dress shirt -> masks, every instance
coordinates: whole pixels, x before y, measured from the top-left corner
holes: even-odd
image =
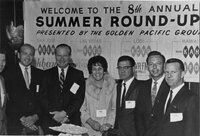
[[[126,90],[125,94],[126,94],[128,90],[130,85],[134,79],[134,77],[132,77],[132,78],[125,82],[123,80],[122,85],[121,91],[120,104],[122,102],[122,98],[124,87],[123,83],[127,84],[126,85]]]
[[[157,82],[157,85],[156,96],[157,94],[161,84],[165,77],[164,74],[160,79],[156,81],[152,78],[152,82],[151,87],[152,89],[154,85],[154,82]]]
[[[29,80],[29,85],[31,81],[31,67],[30,64],[27,68]],[[24,79],[25,79],[25,77],[24,72],[26,67],[20,63],[19,64],[19,65],[21,69]]]
[[[68,65],[65,69],[64,67],[64,80],[66,78],[66,74],[68,69]],[[62,68],[58,67],[58,75],[60,79],[60,75],[62,71]]]
[[[184,85],[184,83],[183,83],[177,87],[173,89],[169,89],[172,90],[173,94],[172,92],[172,97],[171,102],[172,102],[176,95]],[[170,91],[169,93],[166,100],[164,110],[165,113],[166,109],[167,103],[170,96]]]
[[[1,78],[0,81],[1,79],[0,84],[0,89],[1,93],[0,91],[1,98],[1,102],[2,106],[1,104],[2,107],[4,103],[5,94],[3,88],[4,90],[2,83],[3,85]]]

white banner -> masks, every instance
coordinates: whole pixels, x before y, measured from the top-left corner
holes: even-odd
[[[137,79],[148,79],[148,73],[145,61],[148,53],[153,50],[157,50],[164,54],[167,59],[173,57],[181,59],[185,64],[187,72],[185,78],[186,81],[191,82],[199,82],[199,71],[200,67],[199,62],[199,38],[200,34],[199,25],[200,21],[199,10],[199,1],[192,1],[184,2],[178,1],[140,1],[142,2],[136,1],[33,1],[29,0],[25,2],[25,13],[24,17],[25,21],[25,42],[33,45],[36,49],[36,66],[42,69],[47,69],[55,65],[54,50],[57,45],[61,43],[66,43],[72,47],[72,58],[78,69],[84,71],[85,77],[88,77],[87,64],[89,58],[95,55],[101,55],[105,57],[109,64],[109,71],[114,78],[118,78],[117,68],[116,70],[117,60],[121,55],[129,55],[133,57],[137,64]]]

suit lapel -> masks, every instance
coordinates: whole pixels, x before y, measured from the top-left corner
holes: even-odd
[[[165,102],[168,94],[169,92],[169,87],[166,82],[165,79],[164,79],[161,84],[159,88],[158,93],[156,97],[156,100],[154,100],[158,103],[162,103],[160,102],[163,101]]]
[[[136,91],[137,79],[134,78],[134,79],[130,85],[127,91],[125,98],[125,101],[133,92],[135,95],[134,96],[136,97],[136,92],[137,93]],[[136,98],[135,98],[135,99],[136,99]]]
[[[23,72],[20,67],[18,63],[17,65],[16,72],[17,75],[15,76],[18,77],[17,80],[18,81],[21,83],[23,83],[21,84],[25,87],[23,88],[27,88],[26,85],[25,80],[23,76]]]
[[[117,105],[117,109],[121,108],[120,107],[120,103],[121,99],[120,100],[121,96],[121,91],[122,83],[121,79],[119,82],[118,80],[117,89],[117,103],[116,101]]]
[[[72,74],[73,73],[72,70],[73,72],[72,67],[68,66],[68,69],[66,73],[65,78],[63,90],[69,90],[71,86],[68,85],[71,84],[72,80],[71,78],[73,77]]]
[[[147,93],[143,94],[148,96],[146,98],[148,99],[146,101],[147,105],[150,105],[146,107],[150,107],[148,108],[152,109],[152,105],[151,94],[151,89],[152,79],[149,79],[147,82],[146,86],[144,86],[146,87],[142,89],[147,89],[145,91]],[[143,90],[143,91],[144,91],[144,90]]]
[[[31,69],[30,68],[31,71],[30,76],[31,74],[30,80],[31,78],[29,86],[30,90],[36,92],[36,84],[34,84],[38,82],[34,80],[37,80],[38,79],[37,76],[38,76],[36,70],[36,68],[32,66],[30,67]],[[40,76],[40,75],[39,74],[39,76]]]
[[[55,80],[55,84],[57,87],[58,89],[60,85],[59,76],[60,76],[59,73],[57,65],[56,68],[55,66],[52,73],[54,74],[52,76]]]
[[[176,95],[172,101],[170,105],[170,106],[173,105],[177,105],[177,102],[178,104],[180,100],[183,99],[185,90],[186,90],[186,89],[185,85],[184,87],[182,87],[178,93]]]
[[[179,91],[174,98],[169,106],[169,108],[166,112],[165,114],[167,118],[168,116],[169,118],[169,114],[172,112],[176,112],[178,103],[182,100],[180,99],[183,99],[185,95],[184,94],[186,89],[187,91],[185,84]]]

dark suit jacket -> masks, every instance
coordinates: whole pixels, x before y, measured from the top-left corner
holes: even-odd
[[[9,102],[8,100],[7,107],[8,125],[8,134],[20,134],[21,132],[22,126],[20,120],[21,116],[29,116],[34,114],[38,114],[39,118],[41,117],[40,96],[40,92],[38,92],[39,88],[41,87],[43,75],[43,71],[32,66],[31,67],[31,76],[30,89],[27,89],[23,74],[20,68],[19,64],[15,65],[17,66],[11,68],[6,71],[4,75],[5,79],[6,88],[8,92],[9,98]],[[10,130],[12,132],[9,132],[9,128]],[[38,86],[38,91],[37,89]]]
[[[174,98],[171,103],[167,111],[158,125],[157,130],[158,130],[157,135],[158,136],[199,136],[199,97],[194,94],[185,86],[184,85]],[[172,122],[170,122],[170,114],[173,113],[181,113],[183,118],[182,120],[180,119],[176,121]]]
[[[68,69],[64,83],[63,91],[62,92],[59,85],[60,83],[59,82],[58,67],[54,67],[46,71],[45,70],[44,90],[44,96],[45,102],[43,102],[45,110],[46,110],[46,115],[44,118],[44,122],[43,122],[46,127],[50,126],[61,125],[60,124],[53,120],[51,115],[49,115],[49,112],[56,111],[60,111],[64,110],[67,114],[69,116],[70,122],[70,123],[78,125],[81,125],[80,116],[80,108],[82,105],[84,99],[85,93],[85,82],[83,74],[83,72],[74,68],[70,66],[69,65]],[[72,90],[72,86],[76,84],[80,86],[75,94],[70,91],[71,88]]]
[[[169,87],[166,82],[165,79],[162,82],[158,91],[155,101],[154,106],[152,106],[151,93],[152,83],[152,79],[151,79],[144,81],[139,87],[139,93],[138,98],[136,104],[136,125],[138,136],[143,136],[146,134],[147,136],[151,134],[148,134],[153,132],[147,132],[154,124],[157,121],[161,118],[161,115],[163,115],[163,107],[164,103],[169,91]]]
[[[122,81],[119,81],[117,85],[117,90],[116,113],[116,117],[115,124],[114,128],[118,130],[120,134],[118,135],[123,136],[136,136],[135,123],[135,108],[129,109],[121,109],[120,105],[121,89],[122,85]],[[125,97],[125,101],[136,101],[138,92],[137,87],[139,85],[140,81],[136,79],[134,79],[130,85],[129,89],[128,89]]]
[[[3,106],[1,100],[0,102],[0,135],[4,135],[7,134],[7,121],[5,112],[7,99],[8,99],[8,96],[6,91],[5,88],[4,78],[0,75],[0,80],[2,81],[0,81],[2,84],[2,89],[4,90],[0,90],[3,92],[4,96],[4,101]],[[2,98],[0,95],[1,99],[2,99]]]

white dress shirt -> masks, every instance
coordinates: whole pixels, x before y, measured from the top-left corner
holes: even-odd
[[[173,94],[172,92],[172,96],[171,103],[177,94],[181,89],[184,85],[184,83],[183,83],[177,87],[173,89],[169,89],[172,90]],[[167,103],[170,96],[170,91],[169,93],[166,100],[164,110],[165,113],[166,109]]]
[[[0,87],[1,93],[0,91],[1,97],[1,103],[2,105],[0,106],[3,106],[5,97],[5,94],[3,89],[5,89],[3,87],[1,77],[0,80]]]
[[[163,75],[160,79],[156,81],[157,83],[157,85],[156,96],[157,94],[161,84],[163,81],[165,77],[164,73]],[[153,78],[152,81],[151,88],[153,88],[155,80]]]
[[[122,85],[121,92],[120,103],[121,105],[123,92],[124,91],[124,87],[123,83],[127,84],[126,85],[126,90],[125,94],[126,94],[130,86],[130,85],[134,79],[134,77],[132,77],[132,78],[125,82],[123,80]]]
[[[67,68],[64,68],[64,80],[66,78],[66,74],[69,66],[65,67]],[[60,79],[60,75],[62,71],[62,70],[59,66],[58,69],[58,75]]]
[[[27,68],[29,80],[29,84],[30,84],[31,78],[31,67],[30,64]],[[20,63],[19,64],[19,65],[21,69],[24,79],[25,79],[25,77],[24,72],[26,67]]]

